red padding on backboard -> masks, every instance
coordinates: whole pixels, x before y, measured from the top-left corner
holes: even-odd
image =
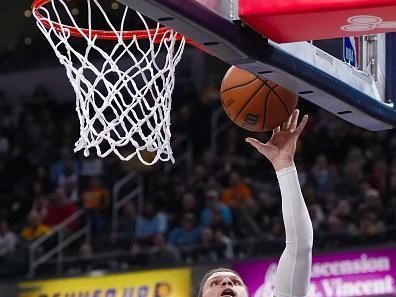
[[[242,21],[254,29],[272,40],[280,43],[297,41],[326,39],[346,36],[376,34],[380,33],[396,31],[396,0],[278,0],[239,0],[239,15]]]

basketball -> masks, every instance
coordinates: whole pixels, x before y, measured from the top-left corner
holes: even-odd
[[[288,119],[296,107],[298,99],[297,95],[274,83],[264,78],[255,75],[245,70],[232,66],[226,73],[221,85],[221,99],[223,107],[227,115],[234,123],[243,128],[251,131],[258,132],[269,131],[279,126]]]

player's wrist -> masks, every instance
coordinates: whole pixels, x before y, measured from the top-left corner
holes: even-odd
[[[279,160],[274,161],[272,164],[276,172],[277,171],[287,168],[295,166],[294,161],[295,160],[291,157],[292,158],[287,158]]]

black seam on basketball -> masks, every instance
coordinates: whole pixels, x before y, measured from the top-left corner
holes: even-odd
[[[246,86],[252,83],[257,79],[260,79],[256,77],[254,79],[246,83],[238,85],[239,86],[234,86],[222,91],[221,93],[222,95],[227,92],[231,90],[237,89],[237,88]]]
[[[233,120],[235,121],[244,110],[249,104],[257,94],[265,85],[263,82],[262,85],[259,87],[257,89],[253,94],[247,101],[243,107],[242,107]]]
[[[275,87],[271,87],[268,83],[269,80],[265,79],[266,80],[261,79],[265,85],[269,87],[270,89],[273,88]],[[277,86],[276,84],[275,88]]]
[[[274,90],[278,87],[280,86],[278,85],[272,86],[267,83],[269,80],[264,80],[266,81],[263,81],[265,85],[269,88],[269,92],[273,92],[273,90]],[[274,93],[276,94],[275,91]]]
[[[288,109],[287,103],[286,105],[285,103],[281,97],[275,92],[273,92],[275,95],[280,101],[286,110],[288,115],[289,115],[290,117],[291,113]],[[273,88],[275,89],[277,87],[279,87],[277,86],[275,87]]]
[[[266,99],[264,106],[263,119],[263,124],[262,128],[264,131],[265,126],[266,118],[267,107],[269,99],[270,94],[271,95],[273,87],[270,86],[266,83],[268,81],[265,81],[264,86],[265,84],[268,88],[269,87],[269,91],[267,92]]]

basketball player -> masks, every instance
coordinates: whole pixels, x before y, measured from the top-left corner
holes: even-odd
[[[286,236],[286,246],[279,261],[275,279],[274,297],[300,297],[307,296],[308,292],[312,258],[313,233],[312,224],[302,195],[294,162],[294,156],[296,148],[296,143],[308,120],[308,115],[304,116],[299,125],[297,125],[299,113],[296,109],[282,127],[274,129],[271,139],[265,144],[253,138],[247,138],[246,141],[256,148],[259,152],[270,160],[276,172],[282,196],[282,210]],[[223,268],[219,268],[210,271],[203,277],[200,287],[198,297],[248,297],[248,291],[241,278],[235,271]],[[273,297],[271,296],[260,296],[264,297]]]

